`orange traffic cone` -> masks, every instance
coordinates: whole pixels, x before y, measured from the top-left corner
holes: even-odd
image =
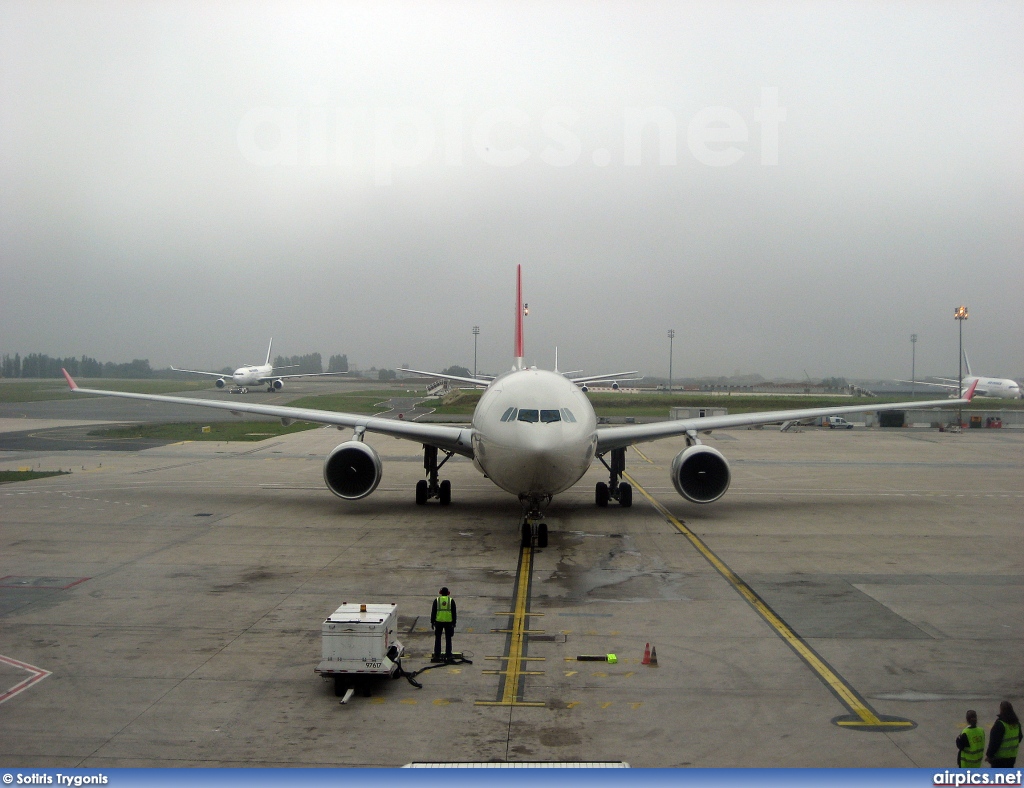
[[[649,641],[646,645],[644,655],[641,661],[641,664],[646,665],[650,665],[651,655],[651,650]]]
[[[658,666],[658,663],[656,653],[656,648],[652,646],[651,648],[650,659],[648,664],[651,666]]]

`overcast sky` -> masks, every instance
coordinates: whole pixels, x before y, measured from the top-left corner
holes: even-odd
[[[494,372],[511,366],[515,265],[523,264],[527,361],[550,369],[557,345],[562,369],[668,374],[669,328],[675,328],[674,375],[905,377],[910,374],[911,333],[917,333],[917,375],[947,375],[957,367],[956,305],[971,309],[963,334],[974,369],[991,375],[1024,376],[1024,4],[1017,2],[487,2],[479,3],[7,2],[0,7],[0,350],[216,369],[262,360],[270,336],[281,354],[345,353],[356,366],[473,366],[473,325],[479,325],[479,369]]]

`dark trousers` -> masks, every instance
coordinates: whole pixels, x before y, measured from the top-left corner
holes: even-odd
[[[1010,768],[1014,767],[1016,758],[993,758],[990,763],[992,768]]]
[[[450,658],[452,654],[452,638],[455,628],[453,623],[437,623],[434,630],[435,632],[434,656],[440,656],[441,652],[441,642],[442,630],[444,634],[446,642],[446,649],[445,653],[446,657]]]

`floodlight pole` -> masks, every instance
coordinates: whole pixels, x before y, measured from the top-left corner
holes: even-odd
[[[472,327],[472,332],[474,336],[474,370],[473,374],[475,379],[477,376],[477,339],[480,332],[480,327],[476,325]]]
[[[959,370],[958,381],[958,399],[962,399],[963,365],[962,334],[963,322],[968,319],[968,310],[966,306],[961,305],[956,308],[955,313],[955,318],[958,322],[959,326],[959,351],[958,366]],[[962,416],[962,404],[958,406],[958,418],[961,429],[963,425]]]
[[[672,371],[673,367],[673,343],[676,333],[674,329],[668,329],[667,335],[670,341],[670,357],[669,380],[669,392],[671,395],[673,388],[673,375]]]
[[[912,396],[915,396],[916,392],[916,344],[918,336],[915,332],[909,337],[912,344]]]

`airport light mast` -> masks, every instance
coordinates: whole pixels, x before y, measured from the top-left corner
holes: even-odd
[[[958,361],[959,365],[958,386],[958,399],[962,398],[963,366],[962,333],[963,322],[968,319],[968,310],[966,306],[961,305],[956,308],[954,317],[958,321],[959,329],[959,356]],[[958,408],[958,415],[959,425],[962,429],[962,404]]]
[[[673,382],[672,373],[673,349],[673,341],[676,334],[675,329],[668,329],[667,335],[670,341],[670,356],[669,379],[669,393],[671,394],[673,389],[672,382]]]
[[[915,333],[911,333],[910,339],[912,346],[912,396],[915,396],[916,390],[916,371],[915,367],[916,361],[916,343],[919,336]]]
[[[480,327],[476,325],[472,327],[472,332],[474,336],[474,362],[473,375],[475,379],[477,376],[477,339],[480,332]]]

